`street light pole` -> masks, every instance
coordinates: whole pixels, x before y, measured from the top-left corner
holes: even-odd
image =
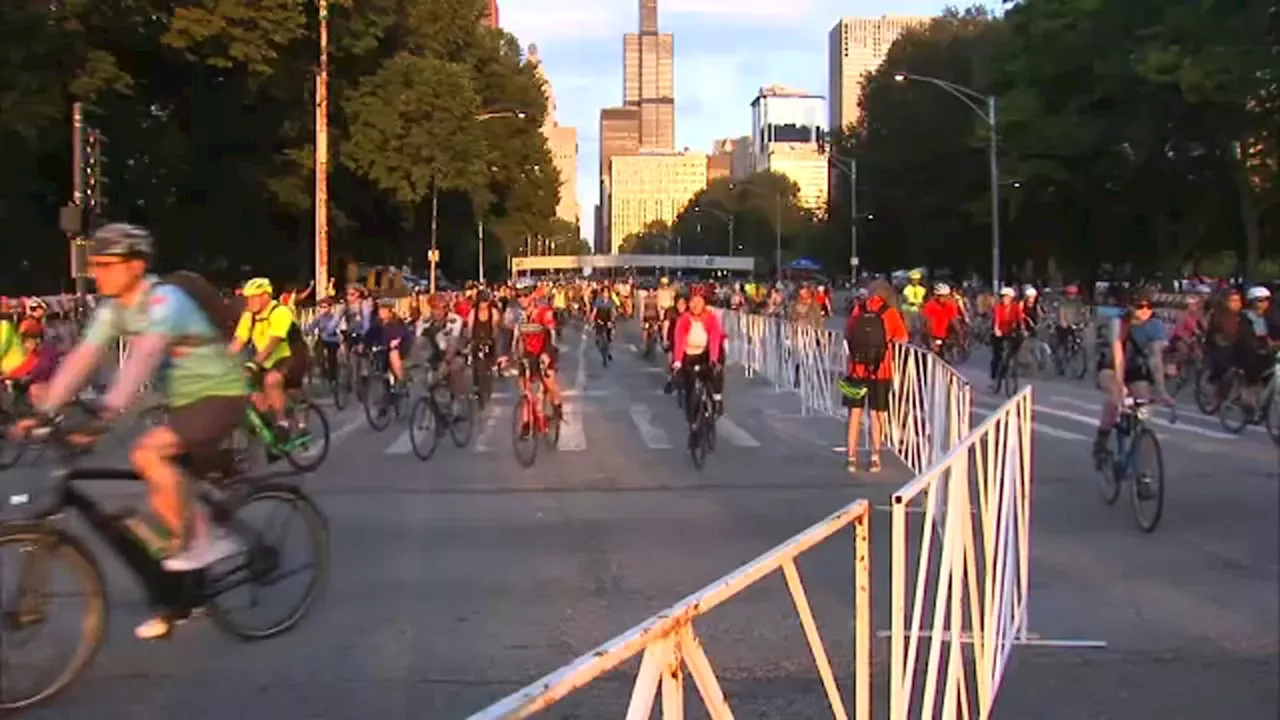
[[[858,275],[858,268],[859,264],[857,239],[857,222],[858,218],[856,186],[857,182],[857,162],[856,158],[843,159],[833,155],[829,158],[835,168],[844,172],[849,177],[850,185],[850,257],[851,277],[856,282]]]
[[[430,250],[428,255],[429,271],[429,290],[433,295],[436,291],[437,279],[437,264],[438,260],[437,239],[438,193],[438,189],[434,178],[432,184],[432,201],[430,231]]]
[[[999,203],[999,180],[997,122],[997,101],[995,95],[985,95],[965,86],[937,78],[898,72],[893,75],[895,81],[917,80],[932,84],[951,94],[963,102],[990,126],[989,145],[989,160],[991,207],[991,231],[992,289],[998,292],[1000,284],[1001,256],[1001,241]],[[985,101],[986,105],[985,112],[974,100]]]
[[[775,225],[775,238],[776,242],[775,253],[775,268],[776,282],[780,283],[782,268],[781,262],[782,254],[782,197],[781,193],[777,193],[775,197],[776,220]]]
[[[315,167],[314,190],[314,273],[316,298],[324,298],[328,293],[329,286],[328,277],[329,243],[328,230],[328,166],[329,162],[328,143],[328,64],[327,55],[328,33],[328,0],[318,0],[319,50],[318,65],[315,83],[315,142],[314,161]]]
[[[477,220],[478,232],[478,280],[482,285],[485,281],[485,269],[484,246],[484,225],[482,221]]]
[[[735,226],[734,217],[731,213],[728,217],[729,251],[729,256],[733,258],[736,246],[735,241]]]

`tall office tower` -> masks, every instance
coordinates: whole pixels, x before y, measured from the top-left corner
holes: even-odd
[[[723,166],[725,157],[728,161],[728,176],[735,179],[742,179],[753,173],[751,136],[741,136],[739,137],[713,140],[711,157],[714,162],[713,167],[719,168]],[[709,174],[715,173],[708,178],[708,182],[723,175],[722,170],[709,170]]]
[[[685,151],[681,153],[647,153],[614,156],[611,162],[610,251],[616,254],[628,236],[642,231],[652,222],[659,221],[670,224],[697,193],[706,187],[707,179],[708,156],[703,153]]]
[[[639,32],[624,34],[624,106],[640,108],[640,147],[645,150],[670,151],[674,149],[675,137],[673,63],[674,45],[671,33],[658,33],[657,0],[639,0]]]
[[[798,200],[801,205],[817,212],[825,212],[828,193],[828,166],[822,117],[826,114],[825,98],[802,91],[779,86],[761,87],[752,104],[752,132],[751,145],[755,171],[770,171],[787,176],[798,185]]]
[[[556,119],[556,103],[552,85],[546,76],[535,44],[529,44],[528,57],[543,88],[547,110],[541,130],[545,138],[559,177],[559,195],[556,217],[576,225],[581,221],[577,197],[577,175],[576,170],[578,150],[576,128],[560,125]]]
[[[864,74],[876,71],[896,38],[909,28],[927,25],[934,18],[923,16],[883,16],[878,18],[847,17],[838,21],[829,32],[829,127],[834,131],[856,123],[860,113],[859,104]]]
[[[613,233],[611,225],[611,175],[613,157],[637,153],[640,149],[640,109],[635,107],[603,108],[600,114],[599,140],[600,144],[599,160],[600,194],[600,227],[596,237],[597,252],[606,252],[617,245],[612,239]]]

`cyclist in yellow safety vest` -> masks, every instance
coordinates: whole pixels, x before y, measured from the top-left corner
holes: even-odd
[[[911,271],[908,276],[908,285],[902,289],[903,304],[902,309],[911,338],[915,341],[920,333],[921,323],[920,310],[927,296],[927,289],[922,283],[922,274],[918,271]]]

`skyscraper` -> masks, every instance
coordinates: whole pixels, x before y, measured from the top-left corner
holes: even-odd
[[[600,144],[599,159],[600,194],[598,231],[595,237],[595,248],[597,252],[608,252],[612,249],[611,200],[611,177],[612,159],[616,156],[634,154],[640,150],[640,109],[632,107],[602,108],[600,115],[599,140]]]
[[[641,150],[673,151],[675,144],[674,122],[673,37],[670,33],[658,33],[657,0],[639,0],[639,32],[624,34],[624,106],[640,108]]]
[[[838,21],[829,32],[829,126],[832,131],[840,130],[857,121],[859,114],[859,103],[864,73],[874,72],[883,61],[889,49],[898,36],[908,29],[928,24],[933,18],[922,16],[884,16],[877,18],[846,17]]]
[[[559,197],[556,217],[576,225],[581,221],[577,195],[577,132],[575,128],[559,124],[556,117],[556,101],[552,85],[545,74],[536,45],[530,43],[528,56],[542,85],[546,101],[547,110],[541,130],[545,138],[559,177]]]
[[[824,98],[800,90],[778,86],[761,87],[752,104],[752,128],[751,149],[755,171],[770,171],[786,176],[796,183],[799,189],[798,200],[801,205],[817,212],[825,212],[828,192],[828,164],[825,149],[825,132],[822,126],[822,117],[826,112]]]
[[[499,10],[497,0],[487,0],[486,10],[482,21],[487,27],[495,28],[499,28]]]

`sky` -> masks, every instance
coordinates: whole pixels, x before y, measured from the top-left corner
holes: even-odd
[[[750,104],[761,86],[779,84],[827,96],[827,33],[841,16],[928,15],[939,13],[947,3],[933,0],[659,0],[659,31],[674,33],[676,147],[708,152],[714,139],[750,134]],[[592,211],[598,199],[598,121],[600,109],[622,103],[622,34],[638,30],[638,0],[498,0],[500,24],[526,47],[536,43],[557,102],[557,122],[578,128],[578,194],[583,235],[590,239],[593,233]]]

